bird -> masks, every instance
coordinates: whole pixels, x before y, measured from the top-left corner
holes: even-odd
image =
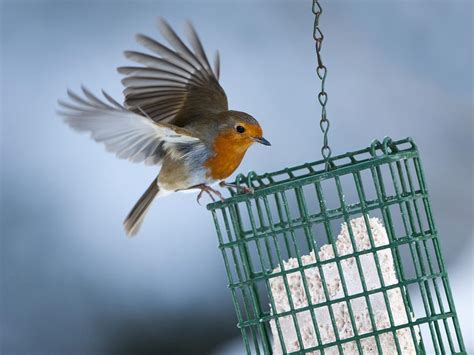
[[[66,100],[58,100],[58,113],[69,126],[76,131],[89,133],[92,139],[105,145],[107,151],[114,153],[118,158],[159,167],[159,172],[128,214],[123,223],[126,235],[130,237],[136,235],[153,200],[177,192],[198,191],[197,202],[206,193],[214,200],[214,196],[223,199],[221,192],[212,186],[218,185],[222,187],[240,188],[225,181],[239,166],[249,147],[256,143],[271,146],[270,142],[264,137],[262,128],[257,120],[248,113],[229,109],[226,93],[219,82],[220,72],[220,56],[217,50],[215,54],[212,68],[199,36],[191,22],[186,22],[187,45],[166,20],[160,18],[157,22],[159,31],[167,44],[143,34],[136,34],[136,41],[149,51],[124,51],[125,57],[137,64],[116,68],[124,76],[122,80],[124,100],[123,105],[102,89],[102,97],[96,95],[82,85],[80,95],[68,88]],[[242,187],[243,193],[252,193],[251,189]]]

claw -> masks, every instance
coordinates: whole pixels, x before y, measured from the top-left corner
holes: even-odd
[[[225,199],[220,191],[215,190],[211,190],[222,200],[220,201],[224,201]]]
[[[255,191],[253,187],[247,187],[243,186],[239,188],[243,191],[241,192],[248,194],[246,193],[254,194]]]
[[[217,201],[215,199],[209,190],[205,189],[207,190],[204,190],[209,196],[212,200],[213,202]]]
[[[253,194],[255,191],[253,187],[239,186],[241,185],[231,184],[224,181],[222,181],[218,184],[222,187],[225,187],[232,188],[238,191],[240,191],[246,194],[248,193]]]
[[[203,191],[205,190],[201,190],[197,196],[196,200],[199,205],[201,205],[200,200],[202,197]]]
[[[207,193],[214,203],[216,200],[212,193],[213,193],[217,196],[223,201],[224,201],[224,198],[222,194],[218,191],[204,184],[200,184],[202,185],[198,185],[191,187],[194,188],[198,188],[201,190],[200,191],[196,199],[197,203],[200,205],[201,205],[200,201],[204,192]]]

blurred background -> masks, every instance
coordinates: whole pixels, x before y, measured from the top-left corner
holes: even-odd
[[[236,354],[239,333],[211,216],[190,194],[177,194],[155,202],[137,239],[127,239],[122,229],[122,220],[156,174],[158,169],[119,160],[86,136],[71,131],[55,113],[57,99],[65,97],[66,88],[78,89],[82,83],[95,92],[103,88],[121,101],[121,78],[114,69],[127,63],[121,51],[140,48],[134,41],[135,32],[159,37],[155,24],[157,16],[163,16],[182,33],[184,20],[192,19],[209,53],[219,48],[222,56],[221,83],[228,95],[230,107],[252,113],[261,123],[273,147],[252,147],[239,170],[271,171],[320,158],[319,106],[315,97],[319,88],[312,35],[313,18],[310,0],[275,1],[162,1],[1,1],[1,34],[1,354]],[[472,317],[473,281],[473,3],[469,1],[372,1],[324,1],[321,24],[325,37],[323,57],[327,66],[328,116],[331,121],[330,142],[334,152],[341,153],[368,146],[373,138],[413,136],[420,148],[432,202],[466,345],[474,352]]]

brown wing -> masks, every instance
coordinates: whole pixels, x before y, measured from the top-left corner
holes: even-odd
[[[218,52],[215,57],[214,70],[212,70],[200,40],[192,24],[188,23],[188,39],[191,45],[192,50],[184,43],[166,21],[160,18],[158,26],[162,35],[168,41],[170,47],[142,34],[137,35],[137,41],[154,53],[157,56],[133,51],[126,51],[124,56],[144,66],[133,67],[121,67],[117,70],[127,77],[123,79],[125,100],[124,104],[126,108],[135,112],[143,112],[156,122],[166,122],[182,127],[196,120],[205,119],[211,113],[217,113],[228,110],[228,106],[226,94],[218,82],[220,66]]]

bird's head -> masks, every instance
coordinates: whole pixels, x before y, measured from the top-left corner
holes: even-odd
[[[222,120],[223,124],[219,130],[219,136],[227,141],[229,145],[234,145],[246,149],[254,143],[259,143],[264,145],[271,146],[270,142],[263,137],[263,131],[257,120],[250,115],[239,111],[225,111],[226,116],[224,120]]]

